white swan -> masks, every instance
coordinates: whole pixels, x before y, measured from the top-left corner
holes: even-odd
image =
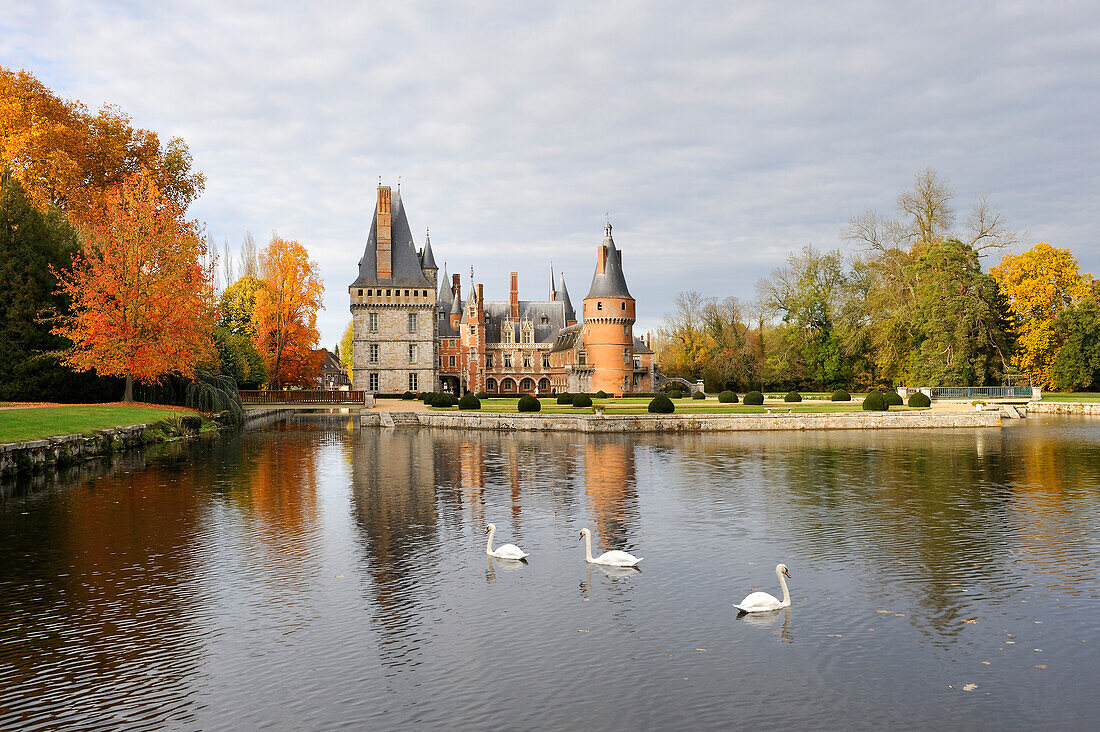
[[[636,557],[626,552],[616,550],[612,550],[604,553],[595,558],[592,558],[590,536],[590,532],[588,528],[583,528],[579,537],[585,540],[586,560],[589,563],[617,567],[634,567],[641,562],[643,558]]]
[[[486,548],[487,555],[503,559],[518,560],[522,560],[530,555],[521,550],[518,546],[509,543],[501,546],[494,551],[492,546],[494,537],[496,530],[495,524],[489,523],[485,531],[489,536]]]
[[[733,605],[742,613],[763,612],[775,610],[790,606],[790,597],[787,585],[783,576],[791,577],[785,564],[780,563],[776,567],[776,574],[781,585],[783,597],[782,601],[765,592],[754,592],[745,597],[740,604]]]

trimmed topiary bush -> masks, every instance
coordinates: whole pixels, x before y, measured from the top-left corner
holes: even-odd
[[[681,399],[683,396],[681,392],[677,390],[670,390],[667,395],[669,399]]]
[[[412,400],[416,397],[411,391],[407,391],[402,394],[401,398],[404,400]]]
[[[675,407],[668,395],[658,395],[652,399],[648,407],[648,412],[656,414],[669,414],[674,413]]]
[[[535,397],[531,395],[523,395],[518,402],[518,412],[537,412],[541,411],[541,402]]]
[[[481,406],[481,402],[479,398],[472,393],[466,393],[458,402],[458,406],[460,410],[479,410]]]
[[[564,405],[571,405],[573,402],[574,395],[567,392],[563,392],[558,394],[556,400],[557,404]]]
[[[608,399],[609,395],[605,392],[603,390],[599,390],[594,396],[599,399]]]
[[[697,391],[692,393],[692,399],[698,400],[702,400],[706,398],[706,394],[701,391]]]
[[[758,391],[750,391],[744,396],[743,403],[746,405],[752,405],[759,406],[764,404],[764,397],[762,393]]]
[[[908,397],[908,407],[925,408],[930,407],[931,403],[930,398],[925,394],[921,392],[915,392]]]
[[[900,395],[895,391],[886,391],[884,394],[885,403],[890,406],[899,406],[903,404],[903,401]]]
[[[791,403],[801,402],[802,398],[800,394],[796,391],[792,391],[787,393],[784,397],[784,402]]]
[[[876,390],[869,393],[862,403],[862,407],[864,411],[887,411],[889,406],[885,401],[882,392]]]
[[[844,401],[851,401],[851,395],[846,390],[842,389],[838,389],[833,393],[831,397],[831,401],[837,402]]]
[[[591,407],[593,403],[591,398],[586,394],[578,394],[573,397],[572,406],[578,408]]]
[[[489,394],[487,392],[483,391],[478,391],[480,392],[476,392],[475,396],[480,400],[489,398]]]
[[[718,401],[721,403],[738,403],[738,398],[735,392],[728,390],[723,390],[718,396]]]
[[[426,404],[431,405],[433,400],[435,396],[435,392],[424,392],[421,396],[421,401]]]
[[[439,408],[448,408],[456,405],[458,400],[453,395],[446,393],[435,393],[429,405]]]

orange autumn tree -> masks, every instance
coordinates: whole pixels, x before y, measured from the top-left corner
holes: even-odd
[[[145,175],[133,175],[107,193],[102,208],[92,212],[85,225],[83,251],[74,257],[72,269],[58,273],[61,291],[73,301],[71,315],[52,332],[74,343],[63,363],[79,371],[94,370],[102,375],[126,377],[125,401],[132,401],[134,379],[149,384],[172,372],[193,379],[196,364],[212,358],[212,329],[215,315],[212,265],[203,266],[207,246],[197,221],[184,221],[179,205],[164,196],[156,184]]]
[[[93,116],[80,102],[61,99],[25,70],[14,72],[0,67],[0,170],[8,167],[23,186],[28,196],[41,211],[54,204],[76,220],[85,219],[101,206],[106,193],[129,176],[143,171],[155,180],[163,195],[184,210],[204,188],[204,176],[191,170],[191,155],[181,138],[173,138],[163,146],[155,132],[134,128],[128,115],[116,107],[107,105]]]
[[[317,264],[309,259],[306,249],[296,241],[282,239],[276,235],[260,255],[260,276],[267,286],[257,291],[253,313],[257,349],[264,355],[269,385],[279,388],[285,385],[309,385],[319,376],[324,353],[316,350],[320,337],[316,325],[317,313],[322,307],[323,285],[319,276]]]

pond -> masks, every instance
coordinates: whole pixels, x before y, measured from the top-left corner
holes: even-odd
[[[724,729],[749,723],[807,727],[1092,727],[1100,710],[1100,419],[1036,416],[1001,429],[631,436],[360,429],[346,416],[296,418],[244,434],[170,445],[87,466],[0,501],[0,728],[135,729],[663,728]],[[779,595],[775,563],[790,567],[791,608],[741,617],[732,605],[755,589]],[[587,566],[579,530],[593,533],[593,552],[619,548],[643,557],[641,573]],[[525,565],[487,558],[484,531],[490,521],[498,527],[496,543],[514,542],[532,555]]]

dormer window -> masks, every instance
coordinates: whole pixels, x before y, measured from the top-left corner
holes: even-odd
[[[541,324],[546,325],[549,321],[548,316],[544,314],[544,315],[541,316],[540,320]]]

